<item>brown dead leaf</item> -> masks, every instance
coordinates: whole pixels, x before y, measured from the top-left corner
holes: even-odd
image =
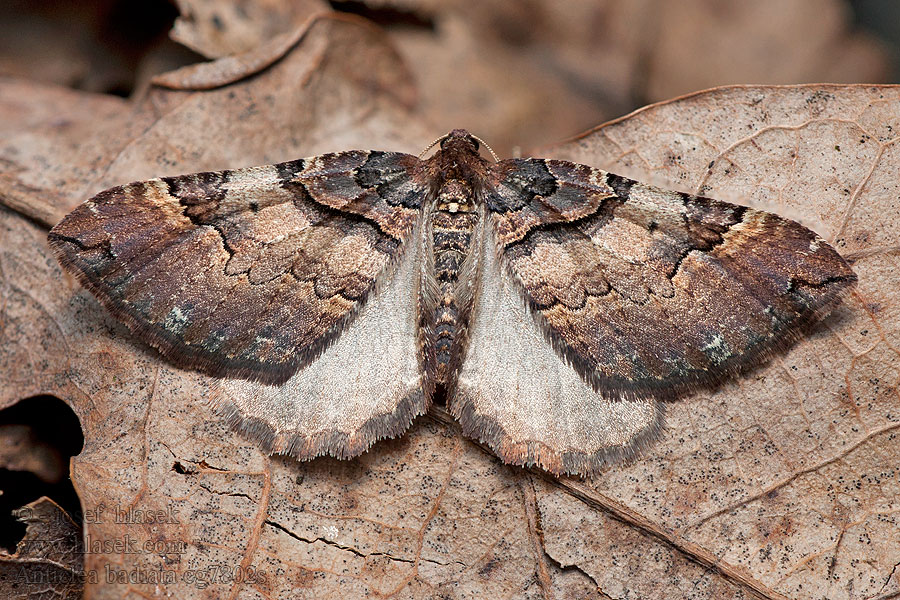
[[[764,84],[826,81],[839,82],[889,82],[890,65],[887,52],[869,36],[853,28],[851,13],[843,0],[768,0],[753,2],[713,0],[566,0],[482,0],[478,2],[418,0],[364,0],[374,11],[392,6],[433,23],[433,28],[398,25],[389,30],[420,83],[422,111],[438,131],[467,126],[505,155],[515,148],[549,143],[649,102],[717,85],[750,82]]]
[[[241,54],[226,56],[211,62],[202,62],[189,65],[154,76],[150,82],[156,85],[173,89],[194,90],[210,89],[223,86],[253,75],[261,71],[283,57],[303,36],[312,20],[308,23],[291,31],[277,35],[256,47]]]
[[[294,0],[287,2],[280,0],[258,0],[254,2],[235,0],[175,0],[181,14],[176,20],[170,35],[173,39],[209,58],[217,58],[249,52],[275,37],[298,28],[314,14],[325,11],[328,5],[324,0]]]
[[[91,182],[114,155],[148,125],[139,118],[133,118],[128,104],[120,98],[98,94],[90,94],[24,80],[2,79],[0,86],[0,142],[0,197],[5,205],[30,215],[43,224],[55,223],[93,189]]]
[[[427,136],[407,110],[415,94],[409,75],[379,30],[357,18],[337,16],[318,20],[305,31],[293,53],[260,77],[245,83],[208,93],[154,89],[134,105],[116,97],[88,94],[16,80],[6,80],[0,87],[0,165],[0,201],[46,224],[52,224],[83,200],[110,185],[159,175],[271,163],[311,153],[337,150],[374,139],[390,146],[399,139],[416,139],[423,147]]]
[[[26,536],[19,542],[15,554],[9,555],[0,551],[0,593],[6,600],[33,600],[37,598],[52,598],[62,600],[76,600],[82,597],[83,579],[84,575],[82,533],[81,529],[64,510],[45,496],[15,511],[18,519],[26,524]]]
[[[45,230],[10,210],[0,208],[0,380],[0,407],[36,393],[53,393],[70,403],[85,429],[85,449],[72,462],[72,475],[85,509],[85,532],[101,546],[86,556],[87,598],[168,595],[180,598],[526,597],[722,597],[863,598],[900,591],[897,573],[898,422],[897,237],[894,131],[900,124],[900,89],[881,87],[760,88],[716,90],[647,109],[552,151],[668,186],[769,203],[820,221],[820,231],[853,259],[860,278],[859,294],[814,334],[768,366],[714,393],[670,405],[668,431],[642,460],[608,470],[592,483],[551,479],[506,466],[459,434],[440,411],[420,420],[400,439],[382,443],[352,462],[321,459],[306,463],[263,456],[253,444],[230,432],[205,404],[207,377],[176,370],[135,340],[60,269],[47,250]],[[269,162],[354,146],[417,151],[430,140],[404,101],[405,69],[391,63],[375,30],[343,19],[319,21],[287,55],[257,76],[211,91],[154,90],[129,114],[142,125],[132,137],[84,168],[76,156],[48,155],[54,131],[34,136],[19,156],[10,145],[0,155],[36,188],[21,194],[24,202],[41,197],[39,166],[57,160],[75,176],[73,188],[62,185],[57,199],[64,210],[105,186],[158,175]]]
[[[281,25],[294,25],[283,32],[260,39],[245,51],[223,56],[214,61],[197,63],[155,76],[152,80],[153,84],[174,89],[197,90],[214,88],[238,81],[261,71],[283,57],[306,33],[319,17],[323,17],[329,12],[324,9],[317,9],[317,3],[310,3],[308,9],[301,12],[296,16],[304,19],[295,25],[290,21]]]

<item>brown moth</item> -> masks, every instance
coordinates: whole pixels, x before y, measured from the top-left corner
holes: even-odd
[[[465,433],[487,444],[507,463],[539,466],[554,473],[590,474],[612,459],[631,456],[661,429],[661,402],[719,382],[757,364],[798,337],[805,328],[834,308],[857,280],[846,261],[819,236],[796,222],[759,210],[657,188],[580,164],[532,158],[490,162],[479,155],[479,139],[460,129],[440,138],[440,149],[427,160],[395,152],[347,151],[267,166],[156,179],[108,189],[78,207],[50,232],[49,239],[62,264],[117,317],[176,365],[221,377],[213,398],[232,424],[270,451],[305,459],[327,454],[345,459],[362,453],[378,439],[400,435],[440,392]]]

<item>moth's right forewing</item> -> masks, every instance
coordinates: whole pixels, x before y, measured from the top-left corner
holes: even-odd
[[[220,376],[234,376],[273,383],[282,382],[318,356],[358,312],[377,283],[389,275],[403,251],[427,192],[416,157],[396,153],[349,151],[261,167],[189,175],[134,183],[106,190],[80,206],[51,231],[49,241],[63,264],[118,318],[177,365]]]
[[[516,159],[496,164],[487,201],[505,269],[515,279],[553,345],[595,389],[614,397],[669,399],[718,384],[757,365],[790,345],[812,324],[829,312],[852,290],[857,278],[849,264],[824,240],[800,224],[763,211],[655,187],[582,165],[556,160]]]

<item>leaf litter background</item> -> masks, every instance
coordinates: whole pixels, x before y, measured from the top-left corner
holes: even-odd
[[[707,21],[706,27],[665,12],[665,3],[575,3],[565,13],[535,2],[547,25],[538,29],[504,2],[485,2],[469,16],[454,3],[408,2],[353,4],[373,17],[405,21],[387,34],[357,17],[325,16],[323,3],[252,5],[183,0],[173,37],[215,61],[199,62],[162,43],[152,62],[170,71],[135,79],[132,100],[71,89],[73,67],[13,73],[0,80],[0,329],[0,407],[45,393],[61,398],[75,411],[84,434],[84,449],[71,460],[71,474],[84,514],[84,567],[60,549],[74,546],[71,521],[46,499],[27,506],[28,532],[16,555],[0,558],[0,589],[10,597],[79,597],[78,576],[87,573],[86,597],[284,598],[289,597],[504,598],[888,598],[900,595],[900,396],[898,277],[900,88],[882,86],[724,87],[650,107],[556,146],[548,142],[621,111],[628,98],[664,97],[709,83],[690,75],[705,71],[686,59],[671,66],[671,51],[746,29],[763,20],[744,4],[688,2],[684,10]],[[533,154],[571,159],[676,189],[769,208],[812,226],[852,260],[860,279],[859,292],[805,340],[770,364],[716,391],[669,404],[666,433],[639,461],[608,469],[594,480],[556,479],[504,465],[460,433],[441,409],[417,421],[405,437],[382,443],[354,461],[269,459],[223,425],[203,402],[208,379],[174,369],[137,341],[58,268],[45,243],[46,228],[85,198],[110,185],[159,175],[260,164],[346,148],[383,148],[415,153],[452,126],[467,126],[507,155],[513,146],[545,145]],[[758,11],[784,25],[766,30],[771,45],[806,27],[806,50],[778,56],[774,81],[884,79],[888,62],[875,43],[844,25],[837,2],[815,4],[824,16],[810,24],[785,3],[759,3]],[[21,429],[2,427],[1,465],[53,475],[53,459]],[[112,510],[173,514],[167,523],[115,523]],[[128,582],[127,576],[175,573],[176,584]],[[659,33],[651,49],[633,25],[653,21]],[[755,41],[734,51],[729,67],[758,54]],[[48,574],[51,584],[21,585],[24,573]],[[140,550],[102,546],[125,540]],[[609,36],[592,35],[586,17]],[[477,57],[492,52],[501,57],[487,64]],[[560,44],[567,31],[578,43]]]

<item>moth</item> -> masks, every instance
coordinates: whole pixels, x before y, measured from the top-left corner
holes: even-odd
[[[115,316],[177,366],[219,377],[213,400],[232,424],[271,453],[288,454],[302,460],[326,454],[345,459],[361,454],[377,440],[399,435],[441,395],[466,434],[483,442],[507,463],[538,466],[553,473],[592,474],[608,461],[631,456],[656,436],[662,424],[662,403],[738,374],[788,345],[839,303],[857,280],[851,267],[827,242],[800,224],[764,211],[662,189],[576,163],[536,158],[483,159],[478,138],[457,128],[435,142],[439,147],[427,160],[398,152],[346,151],[266,166],[154,179],[107,189],[79,206],[50,231],[49,242],[61,262]]]

